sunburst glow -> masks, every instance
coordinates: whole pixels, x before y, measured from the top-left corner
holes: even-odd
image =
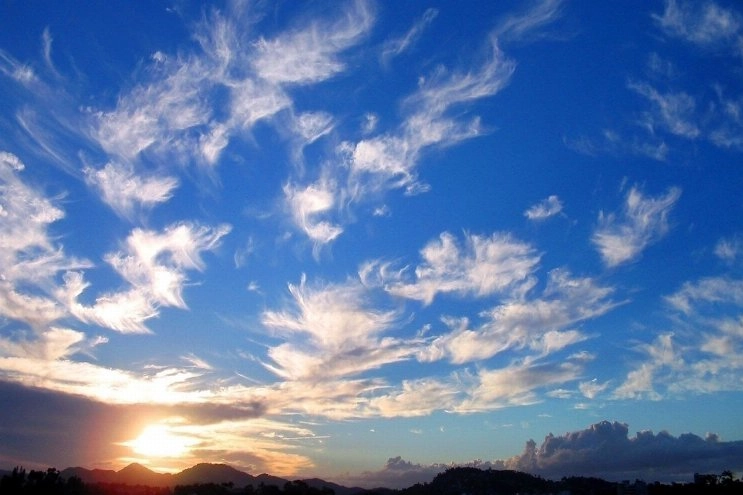
[[[153,425],[147,426],[137,438],[123,444],[129,447],[137,454],[150,458],[166,458],[181,457],[187,454],[192,446],[198,442],[194,439],[171,432],[166,425]]]

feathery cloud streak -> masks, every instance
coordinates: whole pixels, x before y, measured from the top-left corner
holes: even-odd
[[[601,212],[598,219],[599,223],[592,239],[607,266],[613,267],[636,259],[646,247],[660,240],[669,231],[668,216],[670,211],[681,195],[681,189],[677,187],[670,188],[665,195],[657,197],[647,197],[636,187],[632,187],[628,193],[619,218],[613,213],[606,214]]]

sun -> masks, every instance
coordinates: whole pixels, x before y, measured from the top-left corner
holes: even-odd
[[[150,458],[173,458],[182,457],[187,454],[192,446],[196,444],[196,440],[182,436],[169,431],[168,427],[160,424],[147,426],[137,438],[123,443],[125,445],[131,448],[137,454]]]

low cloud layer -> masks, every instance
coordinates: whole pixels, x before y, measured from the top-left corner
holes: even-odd
[[[739,471],[743,468],[743,441],[723,441],[714,434],[708,434],[703,438],[690,432],[675,437],[667,432],[641,431],[630,437],[627,423],[603,421],[585,429],[556,436],[551,433],[539,444],[533,440],[526,441],[523,453],[507,459],[488,461],[481,460],[464,463],[417,464],[398,457],[390,458],[381,470],[364,472],[358,476],[352,476],[343,481],[368,487],[383,486],[398,488],[408,487],[416,483],[430,482],[436,474],[455,466],[470,466],[482,469],[515,470],[529,473],[551,479],[560,479],[567,476],[597,477],[612,481],[641,479],[649,482],[656,481],[666,482],[675,481],[692,482],[694,473],[718,473],[724,470]]]

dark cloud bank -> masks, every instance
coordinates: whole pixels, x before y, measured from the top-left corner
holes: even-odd
[[[230,419],[256,417],[264,414],[264,406],[258,403],[236,406],[203,404],[167,406],[137,404],[133,405],[120,405],[106,404],[83,397],[24,386],[0,381],[0,470],[20,465],[27,468],[43,469],[51,466],[60,469],[75,466],[110,468],[118,466],[120,457],[131,455],[130,449],[120,444],[136,437],[144,427],[151,423],[176,414],[195,423],[212,423]]]

